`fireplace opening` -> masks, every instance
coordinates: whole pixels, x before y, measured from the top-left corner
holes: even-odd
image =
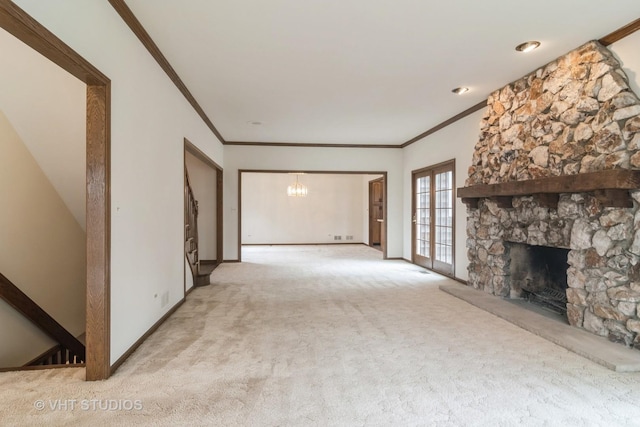
[[[510,256],[511,298],[522,298],[534,304],[566,317],[567,310],[566,306],[567,302],[566,291],[567,287],[568,249],[530,245],[518,243],[508,243],[510,247]]]

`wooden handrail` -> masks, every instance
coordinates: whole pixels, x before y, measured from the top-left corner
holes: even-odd
[[[0,272],[0,298],[29,320],[42,331],[82,360],[86,360],[85,355],[85,346],[39,306]]]
[[[188,172],[185,167],[185,252],[191,268],[194,279],[200,272],[198,248],[198,203],[195,197],[191,186]]]

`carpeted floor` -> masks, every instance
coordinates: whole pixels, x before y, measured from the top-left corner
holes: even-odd
[[[212,274],[212,286],[195,289],[181,308],[106,382],[83,383],[84,370],[76,369],[0,374],[0,425],[29,425],[304,426],[623,426],[640,425],[640,374],[619,374],[606,369],[438,290],[448,280],[402,261],[380,261],[380,252],[359,244],[342,246],[244,247],[242,264],[224,264]]]

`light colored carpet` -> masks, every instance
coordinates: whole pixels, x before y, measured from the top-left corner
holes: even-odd
[[[196,289],[182,306],[107,382],[83,383],[83,369],[0,374],[0,425],[97,425],[336,426],[542,426],[613,426],[640,425],[640,374],[617,374],[438,290],[438,286],[450,281],[402,261],[381,261],[379,252],[361,245],[340,246],[245,247],[242,264],[224,264],[212,274],[212,286]],[[85,400],[140,401],[142,410],[107,410],[77,407]],[[56,408],[56,399],[77,400],[75,409]],[[44,410],[36,410],[33,403],[40,399],[47,405]]]

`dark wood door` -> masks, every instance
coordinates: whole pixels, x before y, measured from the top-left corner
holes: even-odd
[[[384,227],[384,182],[383,177],[369,182],[369,244],[370,246],[382,249],[384,242],[384,235],[383,231]]]

